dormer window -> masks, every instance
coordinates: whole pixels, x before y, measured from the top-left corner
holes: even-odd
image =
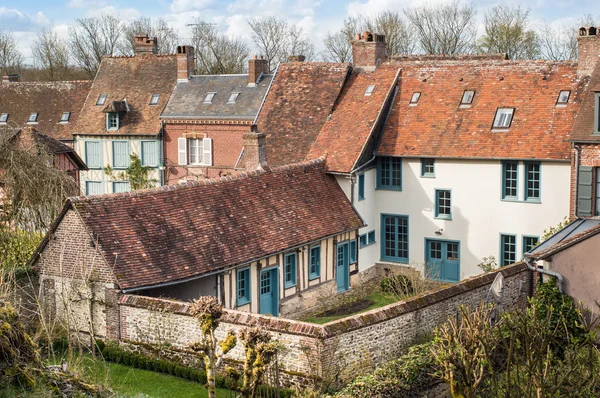
[[[38,115],[38,113],[36,112],[32,112],[34,113],[31,113],[28,119],[28,123],[37,123]]]
[[[152,96],[149,105],[157,105],[159,101],[160,95],[161,94],[152,94]]]
[[[564,90],[560,91],[557,101],[557,105],[565,105],[567,104],[570,97],[570,90]]]
[[[0,124],[6,124],[8,120],[9,114],[7,113],[3,113],[1,114],[0,115]]]
[[[106,118],[106,127],[108,131],[115,131],[119,129],[119,122],[120,122],[119,118],[119,114],[116,112],[108,112]]]
[[[421,94],[420,92],[414,92],[411,97],[411,99],[409,105],[412,106],[416,106],[420,98]]]
[[[70,119],[70,112],[63,112],[62,114],[59,122],[62,123],[68,123]]]
[[[239,92],[232,92],[228,100],[227,104],[235,104],[236,101],[240,94]]]
[[[96,105],[97,106],[101,106],[105,104],[107,98],[107,94],[100,94],[97,100]]]
[[[371,96],[376,86],[377,85],[368,85],[365,91],[364,96]]]
[[[473,90],[465,90],[461,99],[461,105],[471,105],[474,97],[475,91]]]
[[[203,103],[206,104],[212,104],[212,101],[214,97],[216,94],[216,92],[208,92],[205,97]]]
[[[514,108],[498,108],[495,116],[493,124],[493,128],[502,129],[508,129],[511,124],[514,111]]]

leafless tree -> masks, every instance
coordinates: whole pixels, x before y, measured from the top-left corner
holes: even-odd
[[[0,72],[5,75],[19,70],[23,62],[23,57],[17,47],[17,42],[14,36],[11,32],[0,29]]]
[[[249,51],[247,46],[240,38],[229,38],[223,33],[218,31],[216,26],[202,21],[198,20],[195,25],[192,39],[192,43],[195,48],[196,68],[196,73],[201,74],[223,74],[242,73],[245,69]]]
[[[528,30],[528,18],[529,10],[519,6],[499,5],[494,7],[486,13],[484,20],[485,34],[480,38],[478,47],[480,52],[489,54],[506,53],[512,59],[533,59],[538,57],[540,52],[540,48],[538,36],[533,30]]]
[[[397,54],[410,54],[415,52],[416,48],[416,36],[413,29],[407,25],[398,12],[384,11],[372,18],[366,19],[366,26],[369,31],[384,35],[387,43],[387,55],[390,56]]]
[[[471,53],[474,48],[476,32],[475,22],[476,10],[472,5],[467,4],[463,5],[460,0],[455,0],[450,4],[434,6],[426,6],[405,10],[405,14],[415,30],[416,36],[422,51],[428,54],[439,54],[446,55],[466,53]]]
[[[58,37],[57,33],[50,29],[44,28],[37,36],[33,44],[32,51],[35,65],[40,68],[41,79],[53,81],[60,80],[65,80],[69,72],[69,61],[68,48],[64,40]]]
[[[309,38],[305,33],[304,29],[295,25],[290,25],[288,29],[288,41],[286,49],[286,53],[284,55],[284,60],[286,60],[288,56],[295,55],[303,55],[309,60],[313,59],[315,51],[314,45]]]
[[[323,55],[324,60],[334,62],[350,62],[352,59],[352,53],[350,43],[348,37],[341,31],[334,33],[328,33],[324,40],[324,45],[325,49]]]
[[[94,78],[103,56],[108,55],[117,55],[119,48],[119,44],[124,32],[124,25],[119,18],[108,14],[104,14],[99,17],[77,19],[74,25],[69,27],[71,55],[78,66],[85,70],[87,74],[90,78]]]
[[[576,25],[553,27],[549,22],[545,22],[540,29],[539,38],[540,36],[540,49],[542,58],[552,60],[577,60],[577,44],[578,28],[582,26],[596,26],[596,21],[591,14],[586,14],[579,19]]]
[[[122,52],[125,54],[133,55],[135,50],[134,36],[138,34],[146,34],[150,37],[156,37],[158,40],[158,53],[163,54],[174,54],[176,47],[179,43],[180,39],[176,32],[171,28],[163,18],[158,18],[154,20],[150,18],[142,17],[127,24],[123,30],[124,36]]]

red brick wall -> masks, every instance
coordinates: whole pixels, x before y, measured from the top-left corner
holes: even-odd
[[[596,144],[582,144],[575,144],[581,147],[579,165],[580,166],[600,167],[600,143]],[[575,164],[576,150],[572,148],[571,159],[571,206],[570,217],[575,218],[574,200],[575,198],[577,186],[577,170]],[[592,210],[596,209],[595,197],[596,199],[596,171],[593,172],[592,193]]]
[[[592,74],[594,67],[600,59],[600,32],[597,32],[597,34],[592,36],[578,36],[578,75],[583,76]]]
[[[234,168],[243,147],[243,135],[250,131],[250,125],[232,124],[211,124],[174,123],[165,125],[164,133],[165,175],[166,184],[175,184],[182,179],[196,176],[215,177],[234,172]],[[212,167],[184,166],[178,166],[178,138],[186,136],[191,137],[194,133],[199,138],[212,138]]]

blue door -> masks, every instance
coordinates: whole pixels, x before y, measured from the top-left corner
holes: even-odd
[[[460,280],[460,265],[459,242],[453,241],[431,240],[426,240],[426,276],[431,279],[435,279],[444,281],[455,282]]]
[[[338,292],[345,291],[349,289],[349,242],[346,242],[337,244],[336,263],[336,274],[337,290]]]
[[[260,274],[259,298],[260,312],[262,314],[269,314],[274,316],[278,316],[279,303],[278,286],[278,268],[270,268],[272,269],[262,270]]]

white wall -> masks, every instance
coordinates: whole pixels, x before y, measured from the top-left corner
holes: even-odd
[[[362,271],[377,262],[383,263],[380,258],[381,228],[381,214],[409,215],[409,262],[425,263],[425,238],[460,241],[460,274],[462,279],[481,273],[477,266],[483,257],[491,255],[500,261],[500,233],[517,234],[517,261],[522,257],[522,235],[542,236],[544,230],[559,223],[569,212],[569,182],[570,164],[566,162],[541,162],[541,203],[523,202],[525,172],[523,162],[519,166],[519,201],[505,201],[501,199],[502,181],[502,164],[500,160],[450,160],[436,159],[434,178],[421,178],[421,162],[419,158],[410,159],[404,158],[402,166],[402,191],[376,190],[376,169],[365,171],[365,200],[358,201],[358,184],[354,185],[354,206],[369,226],[360,230],[360,234],[376,229],[376,244],[359,250],[359,266]],[[434,219],[435,188],[452,190],[452,220]],[[345,177],[338,176],[338,181],[349,197],[350,181]],[[440,237],[434,233],[440,229],[444,229]]]

